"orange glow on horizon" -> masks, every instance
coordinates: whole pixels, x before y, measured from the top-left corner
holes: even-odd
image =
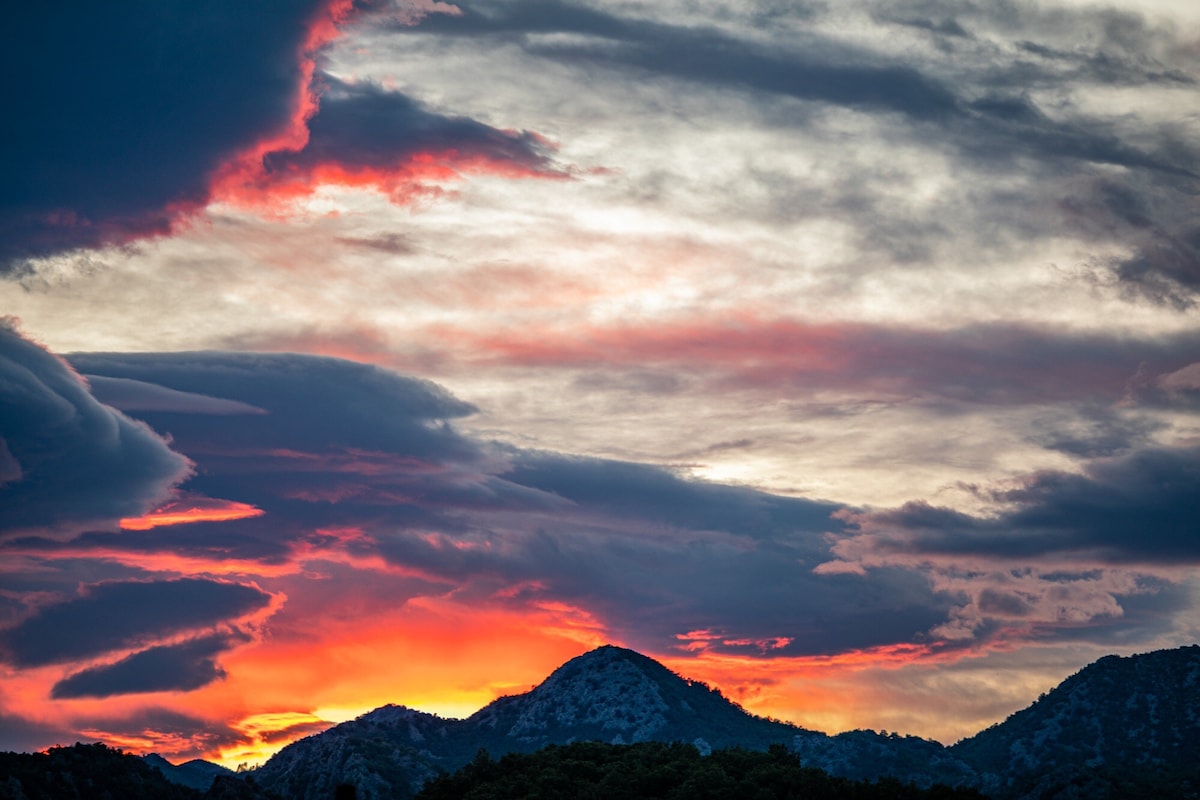
[[[242,740],[204,753],[205,758],[230,766],[260,763],[292,741],[389,703],[455,718],[465,717],[502,695],[526,692],[563,662],[607,641],[593,616],[571,605],[552,603],[533,611],[467,606],[445,599],[422,597],[372,619],[344,619],[335,608],[326,621],[308,621],[310,628],[276,626],[261,644],[236,650],[221,660],[229,677],[186,696],[191,707],[220,709],[242,735]]]

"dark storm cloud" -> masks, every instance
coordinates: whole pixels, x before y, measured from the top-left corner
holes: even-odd
[[[844,544],[868,537],[885,555],[947,551],[982,561],[1000,554],[1028,559],[1082,551],[1118,561],[1138,561],[1157,540],[1168,554],[1196,515],[1186,505],[1196,482],[1169,493],[1150,470],[1155,450],[1091,465],[1087,476],[1042,473],[992,499],[1011,508],[998,520],[920,505],[848,516],[858,527],[848,531],[839,504],[770,495],[750,489],[693,480],[663,467],[477,444],[444,423],[472,410],[434,385],[358,364],[294,355],[186,353],[71,356],[88,373],[144,382],[253,406],[267,413],[248,415],[148,411],[143,414],[199,465],[186,490],[253,504],[267,513],[254,519],[177,526],[153,532],[89,533],[63,544],[29,539],[13,541],[11,551],[49,560],[121,553],[134,562],[140,554],[280,564],[304,558],[363,565],[384,563],[427,582],[427,590],[468,603],[504,603],[533,608],[557,602],[588,610],[625,641],[655,650],[678,646],[690,631],[709,631],[708,648],[744,651],[737,642],[789,640],[771,653],[818,654],[905,642],[936,641],[935,631],[972,600],[957,590],[940,589],[922,569],[882,561],[865,574],[826,568]],[[1185,342],[1147,349],[1141,344],[1087,338],[1059,340],[1012,329],[982,328],[968,336],[907,339],[902,335],[856,338],[827,360],[845,374],[845,353],[865,353],[890,375],[935,374],[984,402],[1042,402],[1065,391],[1067,398],[1102,394],[1114,403],[1140,364],[1162,362],[1143,382],[1150,386],[1190,387]],[[1139,422],[1136,406],[1119,412],[1098,403],[1082,429],[1073,416],[1044,418],[1045,445],[1084,456],[1140,447],[1152,431]],[[991,619],[1015,619],[1047,638],[1058,630],[1035,600],[999,586],[972,602]],[[701,350],[710,366],[764,352],[754,331],[746,342],[724,334],[715,350],[691,328],[680,339]],[[1074,587],[1072,604],[1095,619],[1120,594],[1117,586],[1097,600]],[[844,330],[805,329],[796,333],[811,353],[842,341]],[[1136,519],[1156,529],[1125,544],[1118,531]],[[1162,450],[1160,474],[1187,473]],[[622,349],[599,338],[592,344],[619,361]],[[1096,623],[1095,636],[1117,635],[1117,622]],[[657,352],[643,342],[631,346],[643,361]],[[780,329],[760,332],[780,353]],[[675,338],[668,336],[660,350],[678,357]],[[992,636],[984,625],[965,644]],[[213,674],[199,658],[200,677]]]
[[[869,538],[868,548],[880,553],[966,555],[983,558],[1032,559],[1052,555],[1089,559],[1111,564],[1183,564],[1200,562],[1200,447],[1142,449],[1121,457],[1094,461],[1080,474],[1049,471],[1031,474],[1015,488],[991,491],[987,497],[1006,506],[992,517],[979,517],[922,503],[911,503],[897,509],[863,514],[854,519]]]
[[[149,648],[114,663],[86,669],[68,676],[54,685],[50,695],[56,699],[88,697],[107,697],[125,694],[170,691],[191,691],[225,677],[225,673],[216,662],[216,655],[244,641],[241,637],[218,635],[191,640],[183,643]]]
[[[196,458],[197,474],[184,486],[189,492],[252,504],[266,514],[234,523],[196,523],[146,532],[88,533],[64,544],[29,538],[14,542],[10,550],[47,558],[65,558],[77,554],[175,554],[197,559],[236,559],[271,564],[287,561],[295,548],[345,546],[314,531],[355,526],[388,531],[429,530],[454,533],[464,530],[463,514],[502,511],[549,512],[569,506],[570,502],[552,493],[510,481],[495,473],[505,464],[444,422],[474,410],[433,384],[362,364],[310,356],[213,353],[78,355],[71,357],[93,373],[168,388],[175,393],[202,390],[223,403],[248,404],[266,413],[247,415],[196,413],[154,410],[136,412],[160,430],[170,434],[176,447]]]
[[[140,514],[165,497],[166,492],[189,473],[189,463],[148,427],[96,401],[81,378],[63,361],[0,322],[0,536],[25,528],[97,523]]]
[[[250,4],[229,0],[182,6],[145,0],[112,4],[23,3],[9,9],[0,39],[0,65],[8,78],[4,101],[5,124],[0,157],[0,271],[12,270],[23,259],[76,248],[126,242],[132,238],[168,232],[176,206],[205,201],[211,173],[233,153],[288,125],[302,81],[300,54],[311,21],[329,0],[267,0]]]
[[[504,480],[570,500],[569,507],[541,513],[475,513],[467,515],[463,532],[442,536],[389,535],[373,527],[379,552],[393,563],[455,584],[454,596],[467,603],[485,600],[502,587],[527,586],[509,599],[512,603],[568,602],[598,615],[623,640],[660,651],[680,646],[680,636],[695,630],[714,630],[731,639],[791,639],[774,653],[813,654],[917,640],[946,617],[956,598],[933,590],[921,575],[901,569],[880,571],[867,581],[858,575],[818,575],[812,569],[830,556],[826,532],[840,530],[842,524],[830,516],[839,506],[682,478],[662,468],[616,461],[514,451]],[[739,649],[716,640],[712,649]]]
[[[269,173],[309,169],[330,163],[352,171],[365,169],[382,170],[403,166],[418,154],[450,155],[456,163],[476,158],[528,171],[549,171],[545,145],[532,133],[502,131],[468,118],[442,115],[431,111],[405,95],[370,83],[348,84],[325,76],[319,111],[308,121],[309,141],[299,152],[282,151],[268,154],[263,161]]]
[[[475,409],[428,381],[404,377],[377,367],[329,358],[303,355],[203,352],[162,354],[73,354],[68,361],[88,374],[142,381],[178,391],[222,398],[266,410],[268,415],[227,416],[218,425],[197,414],[138,413],[161,431],[169,431],[185,452],[189,448],[242,450],[250,446],[319,453],[346,448],[400,453],[417,458],[473,458],[478,448],[441,422],[471,413]]]
[[[574,512],[523,519],[511,515],[474,518],[473,530],[454,537],[378,536],[378,549],[389,561],[456,585],[453,596],[463,602],[495,602],[495,592],[525,586],[505,602],[537,608],[543,603],[569,603],[596,615],[615,636],[642,647],[663,650],[680,646],[680,637],[694,630],[715,630],[730,638],[787,638],[793,641],[778,653],[817,654],[921,639],[929,629],[945,620],[956,598],[932,590],[924,576],[902,569],[880,571],[868,580],[858,575],[818,575],[812,568],[828,555],[828,544],[820,530],[799,526],[773,535],[683,527],[662,522],[663,512],[646,519],[626,517],[605,518],[600,510],[584,504]]]
[[[155,582],[111,582],[87,587],[79,597],[40,607],[16,626],[0,632],[0,651],[10,663],[22,667],[68,662],[142,644],[179,632],[211,626],[247,615],[266,607],[271,598],[255,587],[202,579],[181,579]]]
[[[932,590],[923,576],[897,568],[871,577],[815,574],[812,568],[830,558],[827,533],[843,530],[833,515],[842,506],[689,479],[661,467],[508,448],[488,451],[438,422],[471,411],[435,386],[360,365],[312,357],[209,354],[72,355],[90,373],[148,382],[252,405],[268,413],[252,416],[145,412],[145,417],[174,436],[176,446],[196,460],[199,473],[185,489],[254,504],[268,513],[259,518],[179,526],[149,533],[87,534],[67,543],[15,542],[26,552],[52,556],[86,552],[165,553],[216,559],[238,558],[270,563],[302,550],[308,558],[382,558],[408,574],[419,574],[464,602],[497,602],[496,593],[523,586],[506,603],[570,602],[594,612],[628,641],[668,649],[692,629],[721,629],[736,639],[790,637],[787,652],[818,653],[912,640],[946,618],[955,598]],[[337,530],[362,532],[341,539]]]

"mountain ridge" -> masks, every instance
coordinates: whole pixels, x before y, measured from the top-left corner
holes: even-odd
[[[409,798],[431,777],[463,767],[484,749],[494,757],[587,740],[623,744],[653,741],[687,743],[704,753],[729,746],[765,751],[773,744],[783,744],[807,765],[854,781],[893,777],[926,788],[936,783],[977,789],[1002,800],[1149,797],[1200,798],[1200,645],[1126,656],[1107,656],[1085,667],[1009,718],[949,747],[917,737],[860,730],[831,735],[755,716],[701,682],[686,679],[638,652],[608,644],[565,662],[529,692],[500,697],[464,719],[446,718],[391,703],[289,745],[252,773],[261,785],[291,800],[330,798],[339,784],[354,784],[360,800],[389,797]]]
[[[705,754],[716,748],[740,747],[763,751],[773,744],[784,744],[807,763],[839,775],[875,778],[886,774],[927,786],[937,782],[971,785],[975,772],[952,756],[939,744],[914,737],[890,737],[864,730],[841,739],[788,723],[755,716],[704,683],[683,678],[646,655],[608,644],[567,661],[529,692],[500,697],[464,719],[445,718],[397,705],[383,706],[350,721],[292,743],[253,772],[261,784],[285,796],[305,800],[324,798],[340,783],[355,783],[360,798],[411,797],[423,783],[442,771],[452,771],[466,764],[482,749],[496,756],[512,752],[531,752],[549,745],[588,740],[625,744],[653,741],[689,743]],[[880,764],[892,767],[881,773]]]

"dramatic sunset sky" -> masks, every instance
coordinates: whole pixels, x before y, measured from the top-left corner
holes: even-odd
[[[454,717],[532,685],[565,660],[605,642],[632,647],[719,688],[752,711],[830,732],[866,727],[953,741],[999,720],[1095,658],[1195,643],[1200,637],[1200,3],[1130,0],[1102,6],[1071,0],[467,0],[224,0],[130,3],[18,3],[8,10],[0,58],[6,78],[0,197],[0,750],[98,739],[138,752],[256,764],[287,742],[390,701]]]

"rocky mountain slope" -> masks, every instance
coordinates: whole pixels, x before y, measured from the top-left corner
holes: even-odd
[[[1135,791],[1173,798],[1200,796],[1200,645],[1127,657],[1106,656],[1070,677],[1026,709],[949,749],[958,757],[974,766],[982,776],[981,788],[997,796],[1023,798],[1082,797],[1132,797]]]

